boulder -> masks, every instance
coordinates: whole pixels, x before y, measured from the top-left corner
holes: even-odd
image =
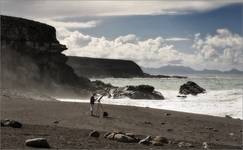
[[[6,127],[19,128],[23,127],[21,126],[23,125],[19,122],[18,121],[5,119],[6,120],[1,120],[1,126]]]
[[[163,146],[164,144],[168,144],[169,142],[170,141],[166,138],[161,136],[157,136],[154,138],[153,139],[151,143],[155,146]]]
[[[147,137],[139,141],[139,145],[140,144],[148,145],[151,144],[151,138],[152,140],[151,136],[147,136]]]
[[[112,98],[117,99],[121,98],[125,98],[127,97],[133,99],[153,99],[160,100],[164,99],[163,95],[159,92],[154,90],[154,87],[147,85],[140,85],[138,86],[131,86],[121,87],[110,90],[110,94]]]
[[[186,95],[190,94],[195,95],[202,93],[204,93],[207,91],[201,87],[194,82],[190,81],[188,81],[188,82],[184,84],[181,86],[180,87],[179,93],[182,94]]]
[[[97,137],[97,139],[100,135],[101,134],[97,131],[93,131],[89,133],[89,136],[92,137]]]
[[[50,146],[46,139],[44,138],[36,138],[32,139],[29,139],[25,141],[25,145],[30,147],[41,148],[50,148]]]
[[[112,140],[113,140],[115,135],[117,134],[115,133],[110,133],[109,136],[108,134],[106,138]]]
[[[124,134],[115,134],[114,139],[115,140],[120,142],[129,143],[136,142],[136,139],[133,138]]]

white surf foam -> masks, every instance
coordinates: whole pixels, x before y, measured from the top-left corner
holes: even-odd
[[[131,106],[146,107],[171,110],[185,112],[210,115],[223,117],[226,115],[236,118],[242,118],[242,101],[243,99],[242,94],[242,90],[228,90],[212,91],[208,91],[204,94],[200,94],[196,96],[189,95],[187,98],[183,98],[177,97],[179,91],[165,90],[160,90],[164,96],[166,100],[148,100],[144,99],[140,100],[133,100],[128,98],[120,99],[110,99],[106,97],[102,99],[102,103],[106,104],[121,105]],[[87,99],[57,99],[61,101],[78,102],[82,102],[87,103],[90,101]]]

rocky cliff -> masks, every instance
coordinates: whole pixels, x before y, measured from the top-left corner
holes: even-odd
[[[131,77],[143,77],[144,75],[143,71],[141,69],[137,64],[132,61],[125,60],[109,59],[90,58],[84,57],[77,57],[69,56],[68,59],[67,64],[72,67],[75,71],[76,74],[80,76],[93,77],[122,77],[126,78]]]
[[[65,45],[61,45],[56,38],[56,31],[54,27],[41,23],[25,19],[6,16],[1,16],[1,74],[2,88],[5,89],[33,90],[40,91],[54,95],[65,95],[67,92],[71,95],[79,94],[80,90],[88,89],[91,85],[89,79],[80,76],[78,77],[74,72],[72,68],[66,65],[67,57],[60,53],[67,49]]]

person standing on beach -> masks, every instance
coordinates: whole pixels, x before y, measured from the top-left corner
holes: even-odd
[[[96,99],[95,98],[96,94],[95,93],[91,96],[90,101],[90,112],[91,116],[94,116],[93,112],[94,110],[94,106]]]

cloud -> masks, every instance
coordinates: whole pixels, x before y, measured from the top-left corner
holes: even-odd
[[[132,60],[136,62],[140,65],[146,67],[159,67],[162,65],[173,63],[174,64],[178,64],[185,63],[184,60],[190,60],[193,56],[189,54],[185,54],[180,52],[176,50],[172,44],[168,44],[164,38],[160,37],[143,40],[139,40],[139,37],[133,34],[126,35],[124,36],[120,36],[112,40],[108,40],[104,37],[98,38],[83,34],[78,31],[74,31],[72,32],[67,30],[63,28],[59,28],[57,31],[57,36],[61,43],[66,44],[69,50],[63,52],[64,54],[74,56],[96,57],[101,58],[121,59]]]
[[[99,20],[94,20],[83,22],[75,22],[71,21],[73,22],[65,21],[58,21],[51,19],[38,19],[38,21],[42,22],[46,22],[45,23],[55,27],[58,28],[62,27],[65,28],[71,29],[75,29],[80,28],[78,29],[85,28],[93,28],[100,24],[102,22]]]
[[[204,64],[211,68],[216,68],[220,69],[227,68],[238,68],[242,70],[243,70],[243,37],[238,34],[233,33],[227,29],[218,29],[215,35],[208,35],[204,38],[200,38],[200,34],[195,34],[195,38],[193,48],[195,48],[198,52],[198,56],[202,58],[204,63]]]
[[[238,69],[243,70],[243,37],[230,31],[226,29],[218,29],[214,35],[208,35],[202,38],[199,33],[195,35],[194,42],[192,46],[196,51],[190,54],[182,52],[178,49],[166,39],[162,37],[151,38],[143,40],[140,40],[140,38],[133,34],[122,36],[109,40],[104,37],[94,37],[89,35],[85,35],[78,31],[70,31],[64,28],[57,28],[57,36],[61,43],[66,44],[69,50],[64,51],[64,55],[77,56],[90,57],[103,58],[120,59],[133,60],[141,66],[146,67],[158,67],[170,64],[173,65],[179,65],[188,66],[198,70],[207,69],[211,69],[228,70],[234,68]],[[181,40],[180,38],[170,38],[172,39]]]
[[[25,0],[4,0],[0,2],[1,6],[1,13],[4,14],[16,16],[25,17],[32,19],[39,18],[52,18],[59,17],[82,16],[109,16],[132,15],[154,15],[165,14],[167,15],[182,14],[194,12],[203,12],[212,10],[223,6],[242,1],[238,0],[226,1],[228,0],[214,1],[203,0],[199,1],[98,1],[78,1],[57,1],[43,0],[41,1],[37,0],[33,1]]]
[[[191,39],[187,38],[184,38],[175,37],[171,38],[167,38],[166,41],[170,41],[174,42],[181,41],[189,41]]]

